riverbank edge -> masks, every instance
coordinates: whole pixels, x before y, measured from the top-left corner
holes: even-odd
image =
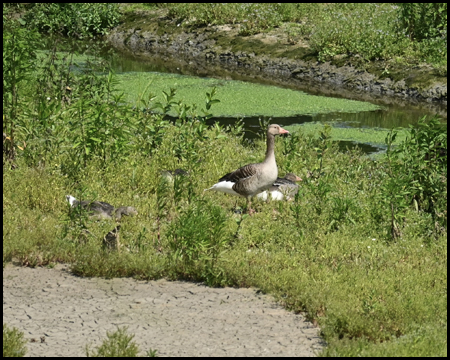
[[[376,100],[387,105],[392,103],[408,105],[416,104],[446,116],[447,98],[447,78],[435,75],[433,68],[426,66],[419,66],[401,71],[388,68],[384,62],[372,63],[369,70],[354,64],[353,59],[337,59],[333,62],[319,63],[304,46],[291,44],[284,42],[279,32],[244,37],[237,35],[239,26],[211,26],[193,29],[185,29],[164,17],[158,17],[145,12],[132,14],[126,17],[124,22],[109,33],[106,38],[114,48],[144,59],[158,58],[176,63],[183,67],[195,68],[197,75],[230,72],[245,77],[263,80],[273,84],[287,86],[331,96],[339,96],[364,101]],[[339,61],[345,65],[338,66]]]

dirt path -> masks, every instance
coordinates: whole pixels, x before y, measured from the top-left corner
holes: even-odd
[[[235,289],[231,288],[217,289],[186,282],[152,281],[138,281],[128,278],[120,278],[108,280],[99,278],[80,278],[71,274],[66,265],[58,265],[53,269],[41,268],[33,269],[7,265],[3,270],[3,322],[24,332],[28,349],[27,356],[85,356],[85,344],[99,345],[106,336],[106,331],[113,331],[119,326],[128,326],[128,332],[135,334],[135,340],[143,354],[150,348],[158,350],[158,356],[312,356],[324,346],[317,329],[304,320],[303,316],[290,313],[274,303],[269,296],[259,294],[253,289]]]

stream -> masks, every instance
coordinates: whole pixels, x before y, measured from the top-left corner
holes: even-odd
[[[271,117],[270,122],[285,126],[309,123],[313,122],[320,123],[333,123],[332,127],[362,129],[379,129],[406,128],[417,123],[422,116],[432,117],[438,114],[443,125],[447,126],[447,112],[446,105],[419,103],[418,104],[406,103],[400,100],[396,101],[386,101],[374,95],[369,99],[371,103],[380,106],[380,110],[349,113],[342,112],[311,115],[301,115],[289,117]],[[111,59],[113,69],[117,74],[128,73],[152,72],[165,73],[229,80],[238,80],[302,91],[311,95],[324,96],[330,96],[324,91],[320,91],[320,86],[313,89],[306,86],[301,88],[287,85],[282,86],[271,81],[266,81],[224,70],[196,68],[194,64],[188,64],[177,59],[170,61],[158,57],[146,58],[140,58],[128,53],[122,52],[102,43],[102,56],[106,56]],[[360,142],[356,139],[352,141],[339,140],[339,148],[344,151],[348,148],[353,148],[357,145],[366,155],[384,151],[385,147],[380,143]],[[261,117],[245,117],[244,126],[245,133],[244,138],[251,140],[261,132],[260,123]],[[208,126],[216,122],[222,125],[234,124],[238,119],[237,117],[216,117],[208,120]],[[90,47],[88,43],[70,41],[62,40],[65,46],[83,52]],[[48,51],[55,43],[54,39],[48,38],[44,46]],[[344,96],[340,98],[349,98]]]

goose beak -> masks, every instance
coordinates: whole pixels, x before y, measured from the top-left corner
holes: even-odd
[[[296,177],[296,181],[302,181],[302,178],[301,178],[297,176]]]
[[[286,130],[280,127],[279,132],[279,134],[289,134],[289,131]]]

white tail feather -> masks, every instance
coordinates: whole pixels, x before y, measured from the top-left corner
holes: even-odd
[[[237,196],[241,196],[241,195],[234,191],[232,188],[235,183],[234,182],[226,181],[222,181],[213,185],[211,188],[205,189],[205,191],[210,190],[221,192]]]

